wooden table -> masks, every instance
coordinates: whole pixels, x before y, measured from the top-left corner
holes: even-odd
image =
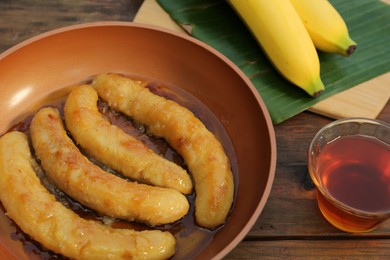
[[[348,234],[335,229],[323,219],[316,205],[315,191],[306,167],[306,152],[310,141],[318,130],[333,120],[308,112],[304,112],[280,124],[275,126],[278,153],[275,180],[270,197],[260,217],[247,236],[225,259],[233,259],[313,258],[378,259],[390,259],[390,221],[384,224],[374,232],[359,234]],[[60,27],[81,23],[107,20],[132,21],[143,0],[94,1],[62,0],[53,1],[49,0],[2,0],[0,4],[0,53],[14,45],[26,39],[46,31]],[[390,101],[377,118],[390,123]]]

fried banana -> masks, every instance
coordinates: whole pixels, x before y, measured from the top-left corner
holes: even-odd
[[[189,194],[192,190],[192,181],[189,175],[183,168],[172,162],[160,156],[147,147],[140,141],[122,131],[120,128],[112,124],[102,116],[97,107],[98,95],[96,91],[88,85],[81,85],[72,90],[68,96],[65,104],[64,113],[67,128],[76,142],[91,155],[96,159],[121,173],[125,176],[134,179],[139,182],[153,185],[175,189],[184,194]]]
[[[26,233],[45,247],[55,252],[63,255],[71,259],[167,259],[175,253],[175,239],[170,233],[156,230],[150,231],[136,231],[128,229],[115,229],[95,221],[83,219],[71,210],[62,205],[41,183],[34,170],[37,165],[31,154],[26,134],[15,131],[6,134],[0,138],[0,198],[9,217]]]
[[[35,153],[47,175],[56,185],[71,197],[88,207],[108,216],[143,222],[152,225],[158,225],[175,222],[183,217],[189,211],[189,203],[184,195],[174,189],[164,188],[127,181],[103,170],[94,164],[80,152],[65,131],[58,109],[50,108],[43,108],[36,113],[32,120],[30,128],[32,143]]]
[[[193,177],[196,191],[195,210],[196,222],[201,226],[208,228],[215,228],[225,222],[232,204],[234,192],[234,182],[229,160],[221,144],[216,138],[192,112],[177,103],[154,94],[147,88],[145,82],[133,80],[114,74],[100,74],[93,80],[92,87],[96,89],[100,97],[108,103],[110,107],[129,116],[148,127],[148,131],[154,136],[164,138],[184,159]]]

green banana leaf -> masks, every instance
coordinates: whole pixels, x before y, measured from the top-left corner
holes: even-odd
[[[334,54],[319,52],[322,80],[327,89],[317,98],[312,98],[299,88],[294,86],[282,78],[270,64],[247,28],[225,0],[157,0],[161,7],[180,25],[186,28],[191,28],[190,32],[192,36],[204,42],[218,50],[236,64],[252,82],[260,94],[266,105],[274,124],[279,123],[309,108],[321,100],[350,88],[384,73],[390,71],[390,6],[378,0],[363,0],[357,1],[335,0],[330,1],[343,17],[349,29],[350,35],[358,44],[357,50],[349,57],[345,57]]]

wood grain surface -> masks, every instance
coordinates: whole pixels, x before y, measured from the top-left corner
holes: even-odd
[[[275,126],[277,146],[277,165],[274,184],[268,201],[261,215],[247,236],[231,253],[227,255],[225,259],[390,259],[390,220],[385,223],[375,231],[361,234],[349,234],[335,229],[321,216],[316,203],[314,185],[310,179],[306,164],[306,155],[308,146],[317,131],[323,126],[333,120],[327,117],[310,112],[303,112]],[[132,21],[143,1],[137,0],[122,0],[118,1],[100,0],[92,1],[60,0],[55,1],[45,0],[28,1],[24,0],[0,0],[0,52],[26,39],[46,31],[60,27],[81,23],[107,20],[124,21]],[[390,123],[390,104],[388,101],[377,118]]]

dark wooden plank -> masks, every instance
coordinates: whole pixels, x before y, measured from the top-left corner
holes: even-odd
[[[54,29],[62,27],[81,23],[103,21],[111,20],[114,21],[132,21],[143,0],[121,0],[115,1],[103,0],[89,1],[67,0],[59,0],[55,1],[47,0],[36,1],[22,0],[5,0],[0,2],[0,52],[1,52],[26,39],[44,32]]]
[[[390,253],[390,240],[379,239],[375,240],[366,240],[361,240],[289,240],[267,241],[246,241],[241,243],[223,259],[349,259],[389,259]]]

